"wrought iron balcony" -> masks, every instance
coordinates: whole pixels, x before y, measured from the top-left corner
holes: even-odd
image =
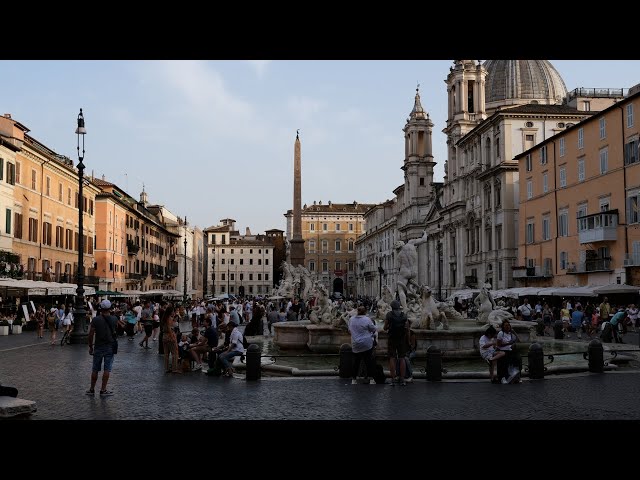
[[[599,258],[589,260],[575,264],[575,263],[568,266],[566,274],[577,274],[582,273],[597,272],[612,271],[612,258]]]
[[[129,240],[127,242],[127,246],[128,254],[131,255],[137,255],[140,249],[140,246],[135,244],[133,241]]]

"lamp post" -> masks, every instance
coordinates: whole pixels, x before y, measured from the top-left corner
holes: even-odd
[[[443,267],[442,252],[442,243],[438,242],[437,245],[437,259],[438,265],[437,263],[438,275],[438,301],[442,301],[442,294],[441,296],[442,288],[441,290],[442,282],[442,271]]]
[[[184,224],[184,231],[185,235],[184,242],[184,270],[183,291],[183,304],[186,305],[187,299],[187,218],[185,215]]]
[[[77,279],[76,302],[74,316],[74,328],[71,334],[70,340],[72,344],[84,344],[88,343],[88,335],[85,324],[86,320],[86,311],[84,305],[84,276],[83,253],[84,246],[83,225],[83,177],[84,167],[83,160],[85,152],[84,145],[84,136],[86,133],[85,122],[81,108],[77,118],[77,127],[75,132],[77,136],[78,168],[79,187],[78,196],[79,233],[78,238],[78,258]],[[82,156],[80,153],[80,138],[82,135]]]
[[[216,270],[215,272],[216,266],[216,260],[215,256],[216,250],[214,246],[212,250],[213,255],[212,264],[213,269],[212,282],[212,294],[215,298],[215,282]]]

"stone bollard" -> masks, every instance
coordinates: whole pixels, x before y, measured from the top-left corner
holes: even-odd
[[[427,349],[426,358],[426,377],[427,381],[442,381],[442,353],[440,349],[433,345],[432,345]]]
[[[589,343],[588,350],[588,357],[589,371],[593,373],[604,373],[604,349],[602,343],[598,339],[594,339]]]
[[[553,325],[554,335],[554,339],[563,339],[564,337],[563,328],[563,324],[562,320],[556,320]]]
[[[543,347],[538,343],[532,343],[529,348],[528,359],[529,379],[544,379],[544,360]]]
[[[260,347],[256,344],[250,344],[247,349],[246,358],[246,380],[259,380],[261,377],[261,351]]]
[[[339,366],[339,378],[352,378],[353,364],[353,354],[351,344],[345,344],[347,343],[341,345],[340,349]]]

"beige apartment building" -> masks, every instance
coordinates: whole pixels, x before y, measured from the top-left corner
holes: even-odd
[[[301,211],[302,229],[302,237],[305,241],[305,264],[315,281],[321,281],[330,292],[338,292],[345,295],[356,295],[356,239],[366,231],[364,214],[374,204],[360,204],[356,202],[344,204],[335,204],[330,201],[326,204],[314,201],[313,205],[304,205]],[[284,215],[287,219],[287,240],[292,239],[293,213],[291,209]]]
[[[78,199],[78,175],[72,160],[56,153],[27,134],[28,130],[5,115],[3,123],[13,122],[13,135],[21,142],[20,149],[15,152],[15,168],[13,198],[12,251],[19,256],[25,272],[24,279],[74,282],[77,269],[79,237],[78,224],[78,201],[82,205],[84,228],[84,258],[85,285],[99,286],[94,256],[95,220],[95,198],[100,190],[89,182],[85,185],[83,199]],[[10,223],[7,219],[6,226],[8,231]]]
[[[513,276],[521,286],[547,286],[602,285],[619,283],[640,284],[640,159],[638,151],[640,128],[640,92],[634,87],[627,96],[618,100],[615,104],[544,140],[534,147],[515,157],[519,164],[520,194],[518,264],[513,267]]]

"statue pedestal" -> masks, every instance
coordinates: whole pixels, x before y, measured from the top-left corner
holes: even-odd
[[[306,350],[309,337],[307,328],[311,323],[308,321],[295,321],[293,322],[278,322],[273,324],[272,327],[274,331],[274,342],[280,349],[287,350]]]
[[[345,343],[351,344],[351,336],[348,330],[329,326],[315,325],[307,325],[308,335],[308,340],[307,345],[310,350],[315,353],[339,353],[341,345]]]

